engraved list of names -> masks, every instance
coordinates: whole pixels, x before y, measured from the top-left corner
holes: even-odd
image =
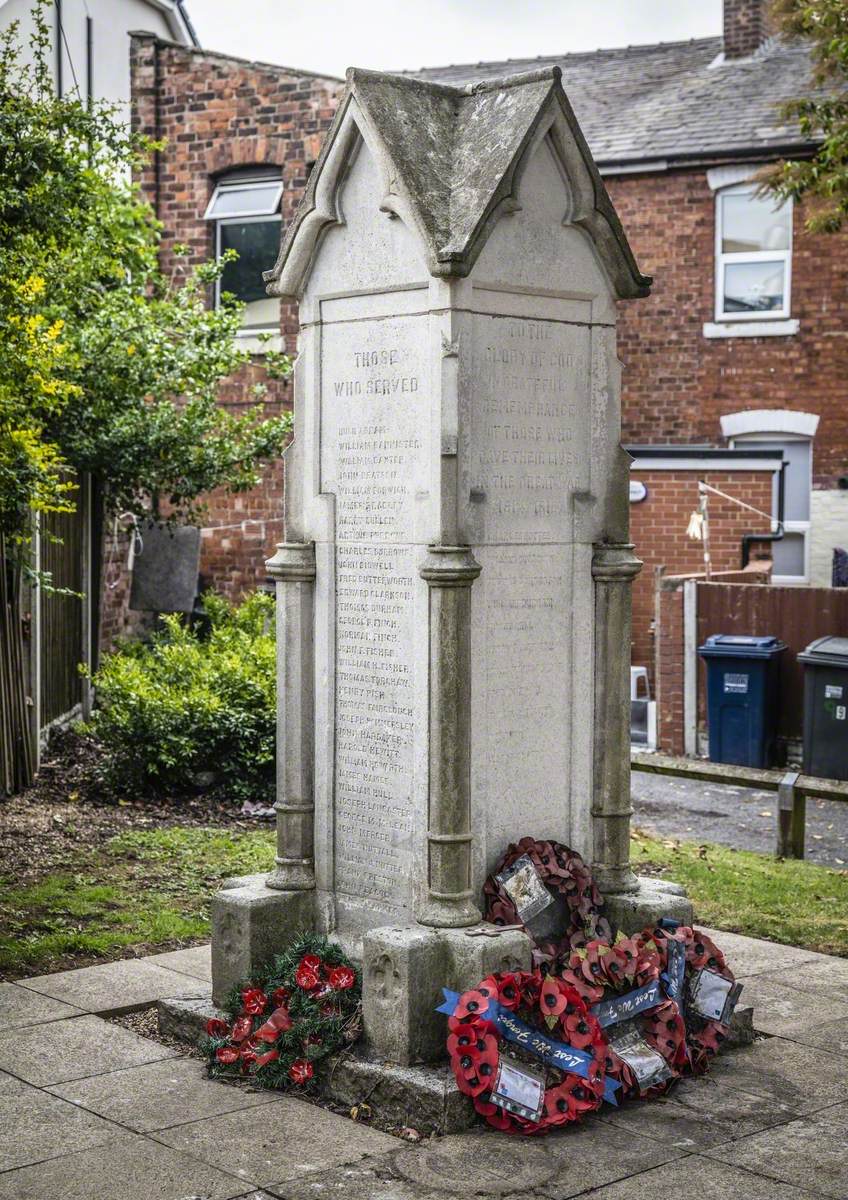
[[[414,493],[426,485],[425,444],[427,433],[423,372],[414,317],[335,326],[325,332],[323,375],[322,488],[336,494],[336,631],[335,880],[338,892],[403,906],[410,902],[411,870],[413,742],[415,703],[412,646],[416,553],[412,543]]]

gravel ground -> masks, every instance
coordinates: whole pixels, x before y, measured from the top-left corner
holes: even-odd
[[[777,818],[777,793],[634,771],[631,786],[635,826],[649,833],[691,841],[715,843],[733,848],[766,853],[774,853]],[[806,813],[806,859],[820,865],[841,868],[848,864],[848,803],[808,799]]]

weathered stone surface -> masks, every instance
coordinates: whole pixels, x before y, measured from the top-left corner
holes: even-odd
[[[544,1191],[559,1167],[558,1161],[541,1141],[519,1146],[514,1140],[492,1136],[491,1131],[479,1130],[448,1138],[395,1157],[393,1166],[398,1176],[422,1187],[455,1191],[462,1189],[469,1195],[498,1197],[535,1188]]]
[[[281,1097],[262,1109],[261,1118],[252,1108],[172,1128],[156,1134],[158,1140],[203,1162],[226,1171],[254,1185],[266,1186],[280,1180],[296,1179],[311,1172],[338,1167],[366,1156],[397,1150],[399,1142],[388,1135],[313,1105],[308,1111],[308,1121],[303,1102],[293,1098]]]
[[[15,1028],[39,1024],[63,1018],[82,1015],[83,1010],[42,995],[27,988],[11,983],[0,983],[0,1031],[5,1031]]]
[[[125,959],[100,965],[19,980],[18,985],[87,1011],[108,1014],[126,1012],[143,1007],[163,997],[196,995],[203,990],[202,985],[186,975],[154,965],[147,960]]]
[[[208,1079],[203,1065],[196,1059],[178,1058],[51,1087],[50,1092],[113,1120],[134,1131],[143,1132],[162,1129],[185,1122],[187,1114],[197,1120],[244,1108],[253,1108],[273,1102],[277,1096],[266,1088],[251,1091],[239,1086]]]
[[[781,1038],[768,1038],[744,1049],[721,1054],[711,1062],[711,1076],[733,1088],[782,1104],[795,1113],[809,1114],[848,1098],[848,1060]]]
[[[207,982],[211,982],[211,944],[203,945],[151,956],[146,961],[152,965],[166,968]]]
[[[720,948],[737,977],[746,977],[775,972],[787,967],[794,968],[802,964],[810,964],[827,957],[800,948],[748,937],[740,934],[698,925]]]
[[[848,1019],[841,1019],[836,1021],[815,1025],[805,1029],[796,1030],[791,1036],[791,1040],[808,1046],[822,1049],[839,1056],[848,1057]],[[815,1012],[815,1001],[813,1001],[813,1012]]]
[[[754,1025],[757,1030],[771,1036],[792,1037],[796,1033],[807,1032],[816,1025],[838,1020],[848,1020],[848,1002],[842,1003],[825,995],[818,995],[813,1013],[810,993],[780,982],[781,974],[771,975],[764,974],[753,977],[740,977],[745,1001],[754,1007]]]
[[[687,1152],[730,1142],[754,1132],[793,1120],[797,1113],[773,1098],[746,1093],[708,1075],[681,1081],[667,1097],[658,1102],[624,1104],[617,1109],[604,1108],[599,1116],[603,1121],[624,1132],[654,1140],[660,1145]]]
[[[122,1132],[114,1124],[9,1076],[3,1075],[0,1079],[0,1170],[4,1171],[65,1154],[71,1149],[83,1150],[109,1141]]]
[[[252,972],[266,964],[289,944],[298,932],[313,926],[314,900],[312,892],[285,892],[267,887],[264,874],[246,878],[236,887],[219,891],[213,898],[211,914],[212,938],[212,971],[213,997],[216,1004],[222,1004],[235,986],[250,978]]]
[[[705,1152],[708,1156],[796,1187],[808,1187],[815,1190],[816,1194],[842,1200],[848,1193],[848,1156],[845,1151],[848,1140],[848,1118],[843,1107],[838,1105],[807,1120],[799,1120],[750,1136],[731,1146],[715,1147]]]
[[[187,999],[161,1000],[157,1002],[158,1027],[161,1034],[185,1042],[195,1044],[205,1031],[205,1025],[212,1016],[229,1021],[229,1015],[212,1003],[211,988],[203,997]]]
[[[638,1190],[639,1200],[668,1200],[669,1196],[683,1192],[688,1200],[817,1200],[821,1193],[785,1186],[762,1176],[693,1154],[683,1164],[669,1163],[640,1175],[636,1179],[626,1178],[592,1193],[592,1200],[633,1200],[635,1186]]]
[[[328,1070],[326,1093],[330,1098],[351,1107],[365,1102],[369,1104],[381,1123],[399,1127],[411,1125],[423,1133],[454,1133],[464,1131],[473,1125],[477,1119],[470,1100],[459,1092],[447,1063],[434,1066],[402,1066],[384,1061],[373,1061],[351,1054],[338,1056]]]
[[[193,1159],[141,1137],[119,1133],[106,1146],[69,1154],[30,1166],[0,1174],[0,1200],[47,1200],[50,1196],[64,1200],[155,1200],[232,1200],[245,1194],[244,1183]]]
[[[605,896],[605,913],[614,927],[630,934],[655,924],[663,917],[668,917],[683,925],[692,925],[692,903],[677,891],[671,891],[664,885],[664,881],[640,876],[638,890]]]
[[[77,1017],[22,1029],[0,1036],[0,1068],[30,1083],[40,1086],[73,1080],[165,1059],[176,1058],[176,1052],[155,1041],[141,1037],[117,1025],[109,1023],[94,1015]]]
[[[804,962],[799,968],[786,972],[779,968],[759,974],[759,978],[799,990],[809,996],[825,997],[848,1006],[848,959],[821,955]]]

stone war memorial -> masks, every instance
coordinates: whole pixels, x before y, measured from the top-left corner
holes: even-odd
[[[269,293],[298,301],[301,331],[295,377],[295,436],[286,456],[286,538],[268,565],[277,587],[279,715],[276,867],[269,877],[232,880],[213,904],[213,977],[215,1002],[300,932],[310,929],[333,937],[362,966],[364,1039],[346,1073],[427,1096],[445,1086],[445,1019],[436,1012],[443,986],[463,991],[491,972],[529,966],[531,944],[524,931],[482,923],[482,884],[509,845],[526,836],[566,843],[590,863],[613,923],[629,933],[666,915],[690,923],[691,907],[679,887],[635,878],[629,863],[629,722],[630,584],[641,566],[628,539],[628,457],[620,445],[620,365],[616,356],[616,302],[647,296],[651,282],[640,273],[554,68],[461,89],[359,70],[349,72],[347,90],[268,284]]]

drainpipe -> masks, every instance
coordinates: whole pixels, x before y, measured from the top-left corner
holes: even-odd
[[[56,42],[56,88],[57,96],[61,98],[63,91],[63,72],[62,49],[62,0],[55,0]]]
[[[785,473],[787,464],[785,460],[781,465],[778,480],[778,495],[777,532],[765,534],[744,534],[741,540],[741,563],[743,570],[749,565],[751,545],[755,543],[768,542],[772,543],[783,539],[784,535],[785,487]]]

